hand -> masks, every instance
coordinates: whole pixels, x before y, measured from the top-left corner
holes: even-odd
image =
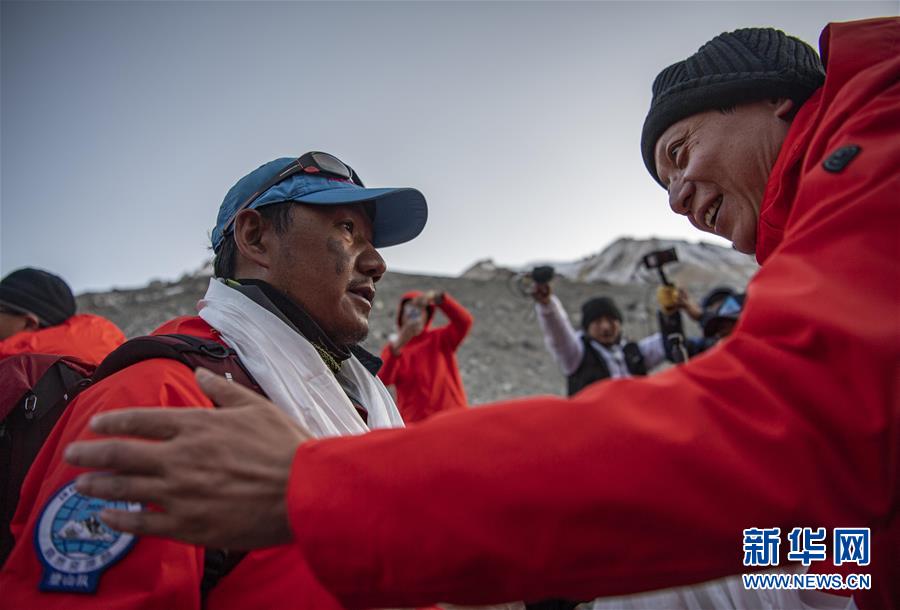
[[[684,289],[678,289],[678,304],[679,308],[687,312],[690,317],[696,321],[699,321],[703,313],[700,307],[690,296]]]
[[[100,414],[91,420],[91,429],[100,435],[137,437],[141,439],[107,439],[73,442],[65,450],[65,460],[76,466],[107,471],[84,473],[76,481],[76,489],[83,494],[104,499],[152,503],[161,511],[132,512],[104,510],[100,517],[110,528],[145,535],[166,537],[217,548],[246,549],[288,543],[292,537],[287,517],[286,492],[293,458],[299,445],[312,437],[308,432],[264,397],[201,368],[196,370],[196,381],[220,409],[173,409],[155,408],[127,409]]]
[[[397,354],[402,347],[423,331],[425,322],[425,312],[417,319],[404,321],[398,332],[397,339],[392,344],[393,351]]]
[[[439,293],[432,291],[428,291],[418,296],[411,300],[411,303],[415,306],[423,309],[430,306],[434,306],[437,302],[439,298]]]
[[[662,285],[657,288],[657,292],[656,294],[659,305],[664,314],[671,315],[680,309],[679,302],[679,289],[671,285]]]
[[[550,296],[552,292],[550,284],[544,283],[535,283],[531,293],[532,298],[537,302],[543,305],[547,305],[550,301]]]

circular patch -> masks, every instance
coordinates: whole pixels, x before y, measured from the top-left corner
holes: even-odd
[[[40,516],[35,531],[34,541],[37,554],[44,567],[44,575],[40,585],[41,590],[91,593],[95,591],[102,573],[129,552],[136,539],[134,535],[113,530],[100,520],[99,513],[106,508],[135,512],[142,510],[141,504],[121,501],[109,501],[82,495],[77,492],[73,480],[57,492],[47,503]]]

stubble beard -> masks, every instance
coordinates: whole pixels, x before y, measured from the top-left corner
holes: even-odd
[[[369,330],[368,325],[368,319],[366,319],[366,324],[362,326],[355,324],[344,329],[338,329],[336,334],[340,336],[334,337],[335,342],[341,345],[355,345],[363,342],[367,338]]]

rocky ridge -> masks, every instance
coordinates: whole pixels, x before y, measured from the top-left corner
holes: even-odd
[[[395,328],[396,305],[404,292],[415,289],[451,292],[475,317],[474,327],[458,353],[459,366],[471,403],[476,404],[535,394],[564,394],[564,379],[544,346],[530,300],[516,290],[517,269],[507,269],[482,261],[458,277],[443,277],[390,272],[379,283],[365,347],[377,354]],[[742,265],[737,253],[722,247],[665,240],[619,240],[603,251],[576,262],[556,265],[560,275],[552,285],[576,325],[580,317],[580,304],[592,296],[605,295],[615,298],[625,315],[625,335],[636,339],[655,332],[655,294],[657,275],[640,270],[636,262],[650,250],[676,246],[681,263],[667,265],[667,274],[698,298],[710,287],[721,284],[742,288],[756,267],[748,258]],[[207,267],[172,282],[155,281],[142,288],[83,294],[78,297],[79,310],[109,317],[130,337],[146,334],[171,317],[194,314],[208,284],[211,270]],[[684,325],[689,334],[698,330],[688,319]],[[446,322],[439,314],[435,324]]]

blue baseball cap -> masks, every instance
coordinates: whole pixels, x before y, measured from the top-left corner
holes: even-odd
[[[338,205],[371,202],[376,206],[373,222],[373,246],[379,248],[400,244],[411,240],[421,233],[427,221],[427,203],[422,193],[414,188],[365,188],[351,182],[322,175],[299,173],[291,176],[267,189],[246,208],[255,209],[272,204],[290,202],[313,205]],[[294,158],[279,158],[263,165],[239,180],[226,194],[218,213],[216,225],[211,234],[211,240],[214,251],[218,251],[226,236],[226,230],[230,233],[229,223],[245,201],[295,160]]]

